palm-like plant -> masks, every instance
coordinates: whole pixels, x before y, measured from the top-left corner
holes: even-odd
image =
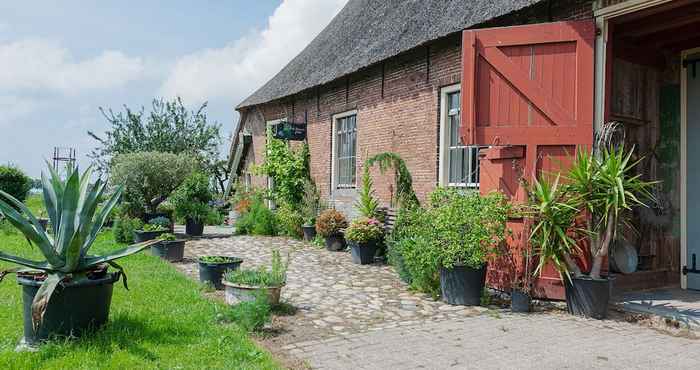
[[[53,235],[46,232],[41,226],[38,220],[24,204],[5,192],[0,191],[0,211],[11,224],[25,236],[30,245],[38,247],[46,261],[36,261],[0,252],[0,260],[9,262],[25,267],[0,272],[0,280],[9,272],[45,272],[45,279],[35,296],[32,306],[32,320],[35,328],[41,323],[50,299],[57,287],[66,279],[76,282],[88,279],[88,274],[108,264],[118,270],[118,274],[124,277],[124,284],[126,288],[126,279],[122,268],[113,261],[136,253],[159,241],[155,240],[131,246],[102,256],[96,256],[88,254],[106,219],[117,203],[122,193],[122,188],[117,189],[97,213],[98,205],[106,190],[106,183],[99,179],[91,185],[92,167],[85,171],[81,176],[77,169],[68,172],[65,182],[50,165],[50,178],[42,172],[43,197],[47,213],[53,229]]]

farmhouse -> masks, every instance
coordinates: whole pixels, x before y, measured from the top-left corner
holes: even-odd
[[[700,167],[687,159],[700,157],[700,2],[682,0],[472,0],[352,0],[304,50],[266,84],[237,106],[240,116],[229,163],[233,176],[249,186],[265,187],[274,186],[268,179],[254,174],[250,167],[263,161],[267,127],[284,122],[304,124],[311,157],[311,174],[324,199],[346,214],[352,215],[361,163],[378,152],[394,151],[404,157],[413,177],[415,190],[421,200],[438,185],[480,189],[484,193],[499,189],[517,204],[526,201],[525,188],[535,175],[563,169],[578,146],[592,146],[595,131],[604,122],[617,121],[623,124],[627,143],[635,146],[642,161],[638,169],[645,179],[662,181],[655,187],[656,202],[633,216],[637,232],[629,232],[619,251],[634,249],[636,272],[617,276],[614,289],[634,289],[673,285],[700,290],[700,269],[696,257],[700,252],[700,195],[693,190],[700,184]],[[564,293],[558,274],[552,269],[536,282],[537,295],[560,299]],[[527,244],[528,219],[511,219],[508,226],[514,231],[508,246],[516,250]],[[503,262],[490,265],[488,279],[490,286],[506,289],[511,269]],[[380,200],[389,207],[394,192],[392,176],[376,174],[375,183]]]

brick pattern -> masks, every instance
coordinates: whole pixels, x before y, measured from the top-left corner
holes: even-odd
[[[246,168],[262,162],[264,153],[264,122],[285,117],[296,122],[308,122],[308,140],[311,156],[311,173],[324,199],[348,215],[353,216],[357,191],[331,189],[332,133],[332,115],[352,110],[358,110],[358,154],[357,173],[358,185],[361,178],[362,164],[368,156],[387,151],[396,152],[405,159],[413,177],[414,187],[420,200],[424,200],[429,192],[433,190],[438,182],[439,116],[439,88],[461,82],[461,34],[456,34],[423,46],[328,84],[300,93],[288,98],[249,108],[245,112],[243,124],[254,132],[253,155],[247,157]],[[591,0],[570,0],[572,1],[551,2],[527,8],[515,14],[493,20],[482,25],[490,27],[592,17]],[[389,205],[395,190],[393,174],[380,175],[377,169],[372,169],[376,193],[383,205]],[[266,179],[257,178],[253,181],[256,186],[266,186]]]

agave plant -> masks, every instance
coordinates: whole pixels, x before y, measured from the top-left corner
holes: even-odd
[[[0,251],[0,260],[10,262],[24,267],[0,271],[0,282],[6,274],[13,272],[45,272],[45,279],[36,294],[32,306],[32,321],[36,328],[41,322],[51,297],[60,283],[68,279],[75,283],[88,278],[88,274],[108,264],[118,270],[117,274],[123,277],[125,288],[127,281],[122,268],[114,260],[137,253],[159,241],[154,240],[135,245],[101,256],[90,255],[89,251],[96,239],[106,219],[119,200],[123,190],[119,187],[97,213],[98,204],[106,190],[106,183],[99,179],[91,185],[92,167],[85,171],[81,176],[77,168],[67,173],[67,180],[63,180],[49,164],[50,178],[42,172],[43,199],[53,232],[53,236],[44,230],[37,219],[24,204],[7,193],[0,191],[0,211],[11,224],[25,236],[29,244],[38,248],[44,256],[45,261],[35,261],[7,254]]]

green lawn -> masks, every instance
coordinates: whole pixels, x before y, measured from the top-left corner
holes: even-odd
[[[115,286],[110,321],[104,330],[78,340],[47,344],[36,353],[15,353],[14,350],[22,335],[22,318],[20,288],[10,275],[0,285],[0,369],[248,369],[275,369],[279,367],[268,353],[256,346],[237,325],[217,323],[217,315],[228,311],[226,305],[203,298],[197,283],[188,279],[169,264],[149,255],[148,251],[119,261],[128,274],[130,291],[126,291],[121,283]],[[0,228],[0,250],[28,257],[39,258],[20,235]],[[118,248],[108,231],[100,236],[94,248],[96,252]],[[10,266],[0,262],[0,270]]]

